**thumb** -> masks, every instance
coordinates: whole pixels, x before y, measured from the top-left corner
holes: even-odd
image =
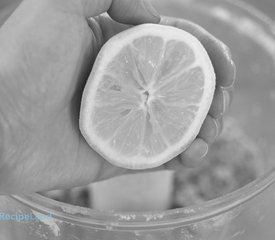
[[[155,23],[159,23],[160,17],[158,13],[149,1],[150,0],[82,0],[82,4],[84,13],[86,17],[93,17],[105,12],[108,12],[111,17],[115,20],[122,23],[129,24],[138,24],[150,22]]]

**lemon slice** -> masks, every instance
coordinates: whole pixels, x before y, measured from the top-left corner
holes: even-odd
[[[210,108],[215,88],[215,73],[208,54],[198,39],[187,32],[173,27],[154,24],[144,24],[129,29],[111,38],[102,48],[95,62],[90,76],[83,92],[80,115],[80,129],[84,137],[90,146],[107,160],[117,166],[132,169],[145,169],[159,166],[172,159],[186,149],[196,137]]]

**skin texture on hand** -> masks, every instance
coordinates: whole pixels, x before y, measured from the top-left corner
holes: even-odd
[[[95,58],[102,45],[115,34],[128,28],[129,24],[154,23],[160,23],[160,18],[153,8],[144,0],[24,0],[21,4],[0,29],[0,133],[0,194],[25,193],[54,189],[67,188],[123,174],[129,171],[111,165],[89,147],[80,133],[78,123],[81,95]],[[235,68],[230,56],[229,50],[220,42],[203,29],[189,22],[183,20],[166,18],[161,20],[161,24],[168,24],[189,31],[201,40],[209,54],[217,75],[217,88],[211,108],[198,137],[182,155],[170,162],[178,161],[187,166],[196,166],[207,152],[208,147],[222,129],[222,116],[228,107],[231,97],[231,90],[235,75]],[[112,18],[105,16],[96,16],[107,11]],[[162,167],[169,167],[168,164]]]

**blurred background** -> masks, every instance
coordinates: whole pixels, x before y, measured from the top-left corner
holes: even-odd
[[[251,4],[252,5],[253,5],[268,15],[273,18],[275,18],[275,1],[273,0],[243,0],[243,1]],[[22,0],[1,0],[0,3],[0,11],[1,9],[0,18],[0,23],[4,21],[11,12]],[[181,0],[184,1],[186,0]]]

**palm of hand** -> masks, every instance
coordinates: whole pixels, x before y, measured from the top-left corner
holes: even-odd
[[[126,25],[116,23],[108,18],[103,17],[92,19],[88,25],[86,19],[79,14],[65,12],[54,9],[50,11],[39,11],[41,22],[32,21],[32,17],[36,19],[35,12],[25,24],[22,33],[9,28],[9,20],[1,31],[7,31],[5,35],[0,35],[0,45],[8,49],[6,59],[10,55],[20,63],[14,65],[23,66],[15,71],[8,63],[5,68],[0,69],[0,73],[5,73],[6,78],[2,89],[6,94],[8,100],[6,105],[0,106],[0,110],[4,109],[7,113],[0,130],[5,134],[5,144],[9,148],[4,152],[1,177],[5,180],[5,189],[18,192],[38,191],[52,188],[71,187],[126,172],[126,170],[111,166],[89,147],[79,132],[78,121],[81,96],[83,87],[91,69],[94,60],[102,44],[113,35],[125,29]],[[20,13],[16,17],[11,21],[19,21]],[[178,21],[169,21],[169,24],[177,25]],[[7,39],[14,39],[17,41],[11,42]],[[37,182],[32,181],[37,178]]]
[[[51,187],[64,187],[79,183],[83,177],[81,173],[83,167],[78,167],[81,165],[92,166],[90,176],[91,181],[98,177],[97,173],[101,166],[102,162],[98,156],[93,157],[94,152],[90,149],[80,135],[78,128],[78,115],[81,93],[84,84],[92,67],[92,60],[96,56],[99,45],[85,18],[80,15],[76,15],[53,10],[44,12],[40,22],[31,20],[37,16],[30,16],[30,22],[25,26],[24,33],[10,30],[9,21],[4,25],[2,32],[7,31],[5,35],[1,35],[2,46],[9,50],[6,59],[13,54],[12,59],[17,59],[20,69],[13,70],[11,64],[4,67],[1,72],[5,73],[7,85],[2,87],[3,92],[8,93],[9,100],[5,106],[1,106],[8,114],[6,123],[8,127],[2,127],[8,149],[4,151],[3,173],[1,177],[9,184],[4,188],[15,190],[28,191],[33,189],[37,190],[37,182],[32,181],[36,175],[41,180],[39,188],[44,189]],[[22,177],[28,184],[21,185]],[[62,186],[55,186],[60,180]],[[15,42],[7,41],[14,38]],[[11,90],[10,86],[17,86]]]

